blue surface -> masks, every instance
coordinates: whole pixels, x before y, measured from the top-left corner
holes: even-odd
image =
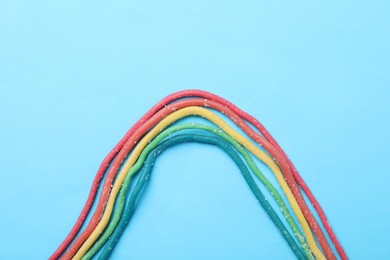
[[[389,184],[390,76],[390,36],[389,1],[327,1],[323,3],[304,1],[299,3],[255,1],[94,1],[0,1],[0,146],[1,176],[0,201],[1,259],[40,259],[48,257],[68,233],[84,204],[93,178],[100,162],[131,125],[156,102],[173,91],[189,88],[199,88],[221,95],[258,118],[270,131],[286,151],[324,208],[335,231],[351,259],[390,259],[388,234],[390,230]],[[204,145],[188,144],[167,151],[159,158],[152,179],[133,220],[113,256],[117,259],[218,259],[293,258],[293,254],[254,199],[235,166],[222,151]]]

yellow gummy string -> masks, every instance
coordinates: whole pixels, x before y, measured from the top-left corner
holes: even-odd
[[[226,133],[235,139],[271,169],[288,200],[300,224],[307,239],[310,249],[317,259],[326,259],[316,243],[309,226],[281,171],[278,166],[269,155],[257,147],[246,138],[234,130],[222,119],[212,112],[204,108],[194,106],[190,106],[176,111],[172,113],[163,119],[147,134],[144,137],[134,149],[129,158],[125,163],[118,175],[109,197],[104,213],[99,223],[92,233],[81,247],[73,258],[74,259],[81,259],[83,256],[93,244],[104,230],[111,216],[117,195],[125,179],[127,174],[138,158],[140,154],[145,147],[151,140],[168,126],[178,120],[187,116],[196,115],[207,119],[213,123]]]

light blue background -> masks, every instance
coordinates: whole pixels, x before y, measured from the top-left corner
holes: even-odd
[[[272,1],[151,1],[9,1],[0,1],[0,157],[1,167],[0,206],[0,259],[46,259],[65,237],[81,210],[100,162],[131,125],[155,103],[169,93],[182,89],[199,88],[221,95],[258,118],[270,131],[286,151],[324,208],[335,231],[351,259],[367,259],[390,258],[389,248],[390,216],[389,162],[390,34],[389,1]],[[293,254],[256,202],[236,168],[222,151],[203,145],[190,144],[174,148],[160,156],[149,186],[131,224],[113,255],[118,259],[247,259],[294,258]]]

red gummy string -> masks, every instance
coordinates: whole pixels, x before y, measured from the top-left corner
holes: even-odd
[[[105,201],[105,197],[108,197],[109,191],[109,189],[106,189],[102,188],[105,190],[100,200],[99,201],[99,209],[95,214],[87,228],[83,233],[75,242],[70,249],[65,255],[65,259],[69,254],[75,253],[76,251],[90,234],[96,226],[97,225],[99,220],[100,220],[100,217],[95,217],[101,215],[100,211],[102,211],[103,210],[99,210],[103,208],[105,203],[103,202],[102,204],[102,200]],[[108,186],[108,184],[111,184],[113,178],[111,177],[112,175],[110,174],[107,179],[109,180],[105,182],[105,186]],[[237,115],[233,115],[232,117],[237,117]],[[188,104],[191,105],[199,105],[197,104]],[[117,157],[122,158],[122,155]],[[126,153],[123,157],[123,159],[126,155]],[[114,170],[117,167],[113,167]],[[127,149],[130,151],[131,148]],[[131,141],[130,143],[132,145],[133,145]],[[221,111],[223,108],[222,106],[222,109],[220,108]],[[202,103],[199,104],[202,105]],[[172,107],[171,110],[173,110]],[[234,118],[233,121],[235,121]],[[115,171],[116,172],[117,168]]]
[[[221,98],[210,93],[196,90],[188,90],[175,93],[165,98],[156,105],[129,130],[124,137],[107,156],[102,163],[94,180],[88,200],[76,223],[67,237],[50,259],[58,258],[75,236],[83,223],[93,203],[99,183],[109,163],[121,149],[124,145],[127,139],[147,120],[157,111],[172,101],[183,97],[194,96],[203,96],[218,101],[224,105],[218,104],[220,106],[218,110],[223,110],[224,106],[230,107],[256,127],[266,138],[275,143],[277,148],[275,153],[275,148],[269,145],[269,143],[263,141],[263,146],[268,150],[272,151],[279,162],[285,161],[279,157],[278,152],[282,151],[282,155],[287,158],[285,154],[261,124],[255,119],[229,102]],[[74,243],[67,253],[69,252],[68,257],[73,251],[75,252],[83,243],[82,239],[85,237],[84,241],[89,235],[89,230],[93,231],[101,217],[102,210],[97,210],[87,228]],[[104,207],[106,199],[109,194],[109,189],[103,193],[103,191],[97,208],[100,208],[99,205]],[[226,114],[231,117],[234,121],[239,122],[239,126],[247,124],[238,118],[237,115],[226,112]],[[295,175],[299,176],[298,182],[302,182],[304,191],[308,190],[309,192],[308,198],[314,197],[303,181],[295,169]],[[126,148],[127,152],[123,152],[122,156],[118,156],[114,162],[121,164],[122,160],[119,163],[119,159],[126,156],[128,152],[135,143]],[[110,171],[114,176],[108,176],[105,185],[111,185],[111,183],[119,165],[117,166],[115,171]],[[205,100],[192,104],[194,105],[213,106],[210,101]],[[256,141],[260,142],[262,137],[255,132],[248,126],[248,128],[253,132],[248,135],[253,135],[261,138]],[[169,106],[163,110],[169,113],[175,110],[173,106]],[[158,113],[164,117],[164,113]],[[180,105],[178,101],[175,105]],[[288,165],[292,165],[290,161]],[[333,235],[333,239],[337,239]],[[64,258],[68,258],[65,254]],[[329,226],[327,227],[331,230]]]

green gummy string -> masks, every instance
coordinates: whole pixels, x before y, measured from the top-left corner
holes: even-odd
[[[242,155],[251,169],[270,192],[280,207],[282,212],[293,232],[305,254],[308,259],[314,259],[304,238],[280,195],[274,187],[259,170],[246,150],[235,140],[221,130],[211,126],[208,126],[196,123],[187,123],[189,124],[184,124],[173,126],[160,133],[151,143],[147,145],[141,154],[135,165],[132,167],[123,184],[118,198],[116,208],[109,225],[99,239],[82,259],[91,259],[96,252],[103,246],[115,229],[121,217],[125,203],[127,191],[132,177],[138,172],[143,165],[148,154],[166,137],[178,131],[190,129],[198,129],[207,131],[215,134],[221,137],[236,148],[238,152]]]

